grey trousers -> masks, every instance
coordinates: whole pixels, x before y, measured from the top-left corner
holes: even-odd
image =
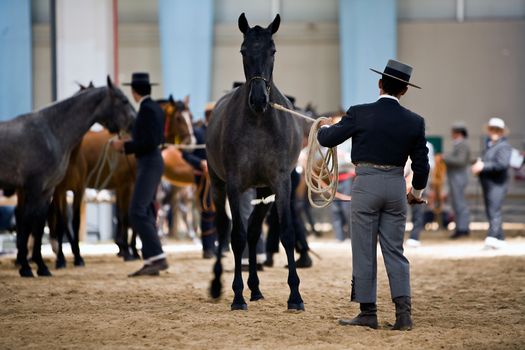
[[[144,260],[154,257],[163,253],[161,243],[157,232],[154,202],[158,186],[163,170],[163,161],[159,150],[151,154],[137,158],[137,174],[134,191],[132,197],[129,210],[130,222],[132,227],[138,234],[142,242],[142,251]]]
[[[352,287],[351,300],[361,303],[375,303],[377,296],[377,242],[379,241],[389,280],[391,295],[392,299],[401,296],[411,296],[410,283],[409,262],[403,254],[403,242],[407,213],[406,187],[403,175],[403,168],[396,168],[387,170],[358,166],[356,170],[357,176],[354,180],[352,191],[352,235],[351,239],[352,249]]]
[[[508,190],[508,181],[501,183],[497,183],[488,179],[480,178],[480,180],[482,187],[486,213],[489,223],[488,237],[494,237],[503,241],[505,237],[502,227],[502,206]]]
[[[465,190],[468,184],[468,168],[463,170],[449,170],[447,174],[452,202],[452,206],[454,211],[456,224],[456,231],[469,232],[470,215],[469,210],[465,196]]]

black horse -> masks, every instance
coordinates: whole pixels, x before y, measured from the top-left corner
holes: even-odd
[[[111,131],[116,132],[121,129],[126,130],[130,128],[135,116],[133,108],[123,93],[113,85],[108,76],[107,87],[88,89],[69,98],[36,112],[23,115],[6,122],[0,123],[0,188],[16,191],[18,198],[16,211],[17,235],[17,261],[20,265],[20,275],[24,277],[34,277],[27,259],[27,243],[29,234],[33,233],[34,239],[32,259],[38,266],[37,274],[42,277],[51,275],[41,256],[41,243],[45,222],[53,192],[64,176],[67,168],[72,150],[81,140],[83,136],[95,122],[99,122]]]
[[[246,83],[230,92],[218,101],[208,128],[206,146],[213,192],[213,199],[217,210],[216,223],[219,234],[219,245],[214,270],[215,276],[211,286],[211,295],[215,298],[219,297],[222,289],[221,280],[222,269],[221,253],[229,227],[229,222],[225,210],[225,201],[227,195],[231,209],[233,223],[231,241],[235,259],[235,276],[232,285],[235,295],[231,306],[232,310],[248,309],[243,294],[244,286],[241,273],[241,256],[247,240],[249,247],[249,272],[248,285],[251,291],[251,301],[262,299],[256,267],[256,243],[260,235],[264,218],[271,204],[260,204],[255,206],[249,219],[247,230],[243,225],[239,208],[240,195],[250,188],[256,188],[258,198],[275,195],[281,231],[280,236],[287,255],[289,271],[288,282],[291,292],[288,301],[288,309],[304,310],[304,305],[299,290],[299,280],[294,259],[294,233],[291,226],[290,203],[290,175],[296,164],[301,147],[302,127],[297,119],[287,114],[271,108],[269,102],[274,102],[292,108],[290,103],[274,84],[272,77],[275,49],[275,45],[272,36],[279,28],[280,20],[279,14],[266,29],[259,26],[250,27],[243,12],[238,21],[239,28],[245,37],[241,47]]]

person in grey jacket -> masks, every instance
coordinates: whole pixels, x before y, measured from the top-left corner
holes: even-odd
[[[470,220],[470,215],[465,196],[465,191],[468,184],[469,177],[470,157],[470,148],[467,141],[468,131],[463,123],[457,123],[452,125],[451,131],[453,142],[453,148],[451,152],[447,153],[442,157],[447,167],[447,175],[454,214],[456,226],[455,231],[449,238],[456,239],[464,236],[468,236],[470,232],[469,228]]]
[[[508,172],[512,148],[504,136],[505,128],[505,124],[503,120],[499,118],[490,118],[488,126],[488,141],[482,157],[472,167],[473,174],[479,175],[480,182],[482,187],[486,213],[489,223],[489,228],[485,243],[486,249],[499,249],[504,247],[506,243],[502,226],[502,205],[508,190],[509,177]]]

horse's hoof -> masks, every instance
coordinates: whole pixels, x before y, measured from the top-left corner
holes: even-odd
[[[238,304],[234,303],[231,306],[231,311],[241,310],[246,311],[247,309],[247,305],[246,303],[242,303]]]
[[[288,303],[288,310],[303,311],[305,310],[304,303],[302,302],[298,303]]]
[[[32,272],[31,268],[27,267],[29,268],[21,268],[19,269],[19,273],[21,277],[34,277],[34,276]]]
[[[121,250],[117,253],[117,257],[124,257],[124,252]]]
[[[210,289],[210,294],[213,299],[217,299],[221,296],[222,286],[221,282],[219,281],[213,280]]]
[[[141,256],[140,255],[138,252],[134,252],[136,253],[133,253],[133,258],[135,258],[135,260],[141,260]]]
[[[42,268],[39,268],[37,271],[38,276],[45,277],[51,277],[52,275],[48,268],[46,267]]]
[[[64,261],[61,261],[57,260],[55,264],[55,268],[58,269],[66,268],[67,263],[66,263],[65,259]]]
[[[75,267],[83,267],[85,266],[85,262],[84,262],[83,258],[78,258],[80,259],[75,259],[74,264]]]
[[[264,296],[260,292],[257,294],[252,294],[250,300],[250,301],[254,301],[263,300],[264,298]]]

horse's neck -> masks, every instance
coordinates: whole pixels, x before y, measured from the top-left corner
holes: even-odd
[[[64,100],[42,110],[43,118],[55,136],[65,149],[72,149],[81,139],[94,123],[98,117],[97,112],[97,107],[104,97],[105,92],[105,88],[98,88],[87,91]]]

